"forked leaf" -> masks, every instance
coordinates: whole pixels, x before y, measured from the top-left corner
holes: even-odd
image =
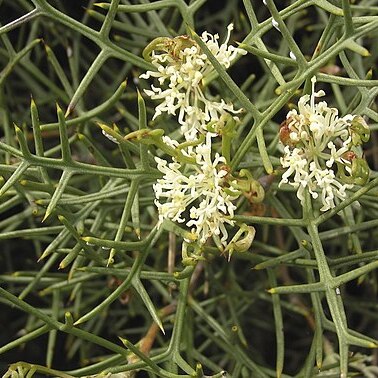
[[[371,55],[368,49],[367,49],[354,41],[350,40],[349,39],[346,43],[346,47],[350,50],[364,57],[367,57]]]
[[[73,174],[72,172],[68,170],[64,170],[62,174],[58,184],[56,188],[49,204],[46,210],[44,217],[41,222],[43,222],[47,219],[54,210],[59,200],[63,194],[68,183]]]
[[[157,364],[142,352],[134,345],[128,340],[124,338],[120,337],[119,338],[124,345],[133,353],[137,356],[143,361],[153,370],[158,373],[160,369]]]
[[[141,238],[141,234],[140,217],[139,195],[138,191],[135,195],[131,210],[131,218],[133,226],[134,231],[138,238],[139,239]]]
[[[142,283],[138,277],[134,276],[132,283],[133,286],[143,301],[152,318],[159,327],[163,334],[165,334],[165,331],[163,327],[162,323],[156,310],[155,307]]]
[[[29,168],[30,164],[27,161],[23,160],[13,173],[11,177],[6,181],[0,189],[0,197],[6,193],[11,187],[19,181],[20,181],[22,177],[24,172]]]
[[[328,1],[326,0],[314,0],[315,5],[316,5],[321,8],[328,12],[337,16],[343,16],[344,14],[344,10],[334,5]]]
[[[51,368],[53,360],[54,354],[55,349],[56,351],[56,345],[57,331],[56,329],[52,329],[49,333],[47,348],[46,359],[46,364],[48,368]],[[52,315],[54,319],[58,319],[58,317],[60,306],[60,294],[59,290],[55,290],[53,293],[52,308]]]
[[[97,73],[109,57],[109,55],[106,51],[102,50],[97,56],[87,71],[85,75],[82,79],[73,96],[72,97],[64,117],[68,117],[72,113],[75,108],[77,103],[83,95]]]
[[[64,114],[62,110],[59,106],[58,104],[56,105],[57,109],[57,114],[59,127],[60,141],[60,146],[62,153],[62,159],[64,162],[68,162],[72,160],[70,146],[65,118]]]
[[[133,180],[131,183],[130,190],[127,196],[124,206],[122,214],[116,234],[114,240],[117,242],[121,240],[125,232],[126,225],[130,218],[131,213],[133,204],[135,200],[135,197],[138,192],[139,184],[139,180]],[[109,255],[108,264],[109,265],[113,263],[116,250],[115,248],[112,248]]]
[[[77,258],[79,254],[82,249],[82,247],[80,244],[76,244],[69,252],[60,263],[59,265],[59,269],[63,269],[67,267],[71,262]]]

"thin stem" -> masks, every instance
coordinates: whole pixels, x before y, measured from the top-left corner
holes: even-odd
[[[5,25],[0,28],[0,35],[7,33],[12,30],[32,20],[41,14],[41,12],[36,8],[22,16],[15,20]]]

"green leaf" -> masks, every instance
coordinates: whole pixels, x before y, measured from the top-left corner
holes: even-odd
[[[134,277],[132,281],[132,284],[135,289],[143,301],[152,318],[159,327],[163,334],[165,334],[165,332],[162,323],[156,310],[155,307],[142,283],[139,279],[138,277]]]

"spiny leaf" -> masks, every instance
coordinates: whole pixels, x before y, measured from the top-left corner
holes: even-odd
[[[133,286],[138,293],[156,324],[158,325],[163,334],[165,334],[165,331],[163,327],[162,323],[150,297],[147,292],[139,278],[135,277],[132,282]]]
[[[57,186],[46,210],[44,217],[41,222],[43,222],[47,219],[54,210],[59,200],[62,196],[64,193],[66,187],[73,174],[70,170],[64,170],[60,178]]]

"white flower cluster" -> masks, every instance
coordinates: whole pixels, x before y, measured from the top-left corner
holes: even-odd
[[[356,166],[353,161],[358,162],[357,156],[353,149],[357,145],[364,141],[369,132],[368,127],[362,118],[349,114],[343,117],[339,117],[337,108],[329,108],[325,100],[315,104],[315,99],[325,95],[324,91],[315,92],[316,77],[312,77],[312,94],[302,96],[298,103],[298,110],[291,110],[288,114],[280,129],[280,138],[284,146],[284,156],[280,158],[282,166],[288,170],[283,174],[280,184],[287,183],[297,189],[297,196],[303,203],[305,190],[309,191],[313,199],[320,198],[322,204],[321,211],[326,211],[334,207],[337,200],[342,200],[346,198],[346,190],[353,187],[352,177]],[[345,176],[345,170],[349,177],[348,182],[341,182],[340,177]]]
[[[222,98],[218,101],[204,93],[204,79],[215,71],[207,56],[201,50],[197,43],[186,35],[173,38],[167,38],[163,41],[156,42],[156,49],[152,49],[151,63],[156,67],[156,71],[148,71],[139,77],[146,79],[153,77],[158,80],[159,86],[151,85],[151,89],[144,92],[152,99],[161,101],[155,109],[154,119],[162,113],[178,115],[178,121],[185,139],[189,141],[195,140],[198,136],[198,132],[202,133],[206,131],[206,123],[219,120],[220,116],[228,112],[234,114],[240,113],[241,109],[234,109],[233,104],[227,104]],[[219,36],[203,32],[201,38],[211,52],[223,67],[227,69],[238,54],[246,54],[245,50],[228,45],[233,26],[231,23],[228,27],[228,32],[225,42],[219,45]]]
[[[197,43],[188,36],[181,36],[173,38],[158,38],[145,48],[144,55],[156,67],[156,71],[148,71],[139,77],[146,79],[156,78],[159,86],[152,85],[150,90],[144,92],[152,99],[161,101],[155,108],[154,118],[163,113],[176,115],[187,147],[182,148],[177,141],[164,136],[162,140],[167,146],[177,149],[189,160],[184,163],[176,157],[170,163],[163,159],[156,157],[157,167],[164,175],[154,186],[155,202],[159,212],[159,225],[166,219],[185,224],[195,236],[199,244],[205,243],[208,238],[214,236],[225,248],[228,236],[225,224],[234,225],[233,217],[236,206],[231,202],[239,196],[240,192],[232,189],[228,183],[228,173],[225,167],[226,159],[218,153],[213,153],[213,139],[218,136],[208,125],[216,123],[221,127],[227,117],[235,117],[242,109],[234,109],[233,105],[226,103],[224,99],[216,100],[204,87],[204,80],[214,73],[214,68]],[[230,24],[225,42],[219,45],[219,36],[204,32],[200,38],[222,66],[227,69],[238,54],[246,54],[244,50],[228,45],[233,25]]]
[[[155,203],[159,211],[159,225],[167,218],[179,223],[185,223],[197,237],[198,241],[202,244],[212,235],[218,235],[222,243],[226,245],[228,234],[224,223],[234,225],[232,218],[236,207],[231,201],[238,197],[239,193],[229,188],[226,192],[223,186],[223,180],[228,173],[221,165],[226,163],[225,158],[216,153],[212,161],[212,138],[216,135],[207,132],[205,142],[194,148],[195,164],[186,164],[185,168],[177,160],[170,163],[163,159],[156,157],[158,168],[164,175],[162,179],[158,179],[154,187],[156,198]]]

